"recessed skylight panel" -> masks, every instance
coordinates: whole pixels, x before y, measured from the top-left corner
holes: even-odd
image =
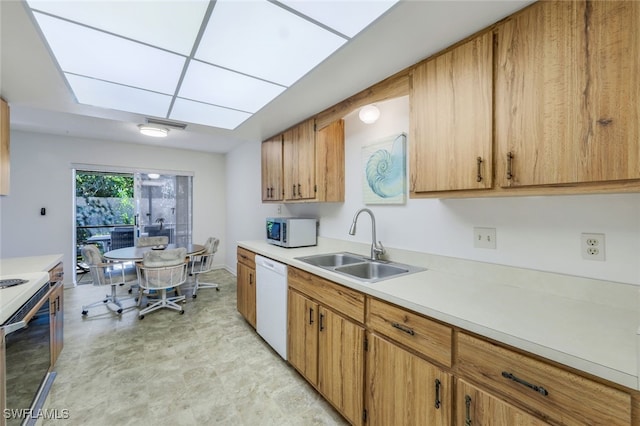
[[[62,71],[86,76],[173,95],[186,59],[181,56],[74,24],[38,13],[33,13]]]
[[[175,102],[169,118],[174,120],[183,121],[232,130],[234,129],[251,116],[249,113],[228,109],[184,99],[177,98]]]
[[[199,101],[253,113],[257,111],[285,90],[284,86],[280,86],[197,61],[191,61],[187,71],[178,96]]]
[[[66,74],[66,77],[79,103],[100,107],[159,117],[166,117],[171,101],[171,96],[156,93],[134,88],[123,86],[89,78]]]
[[[354,0],[338,1],[316,0],[280,0],[280,2],[293,9],[351,38],[360,32],[395,4],[398,0]]]
[[[316,66],[346,42],[345,39],[278,6],[264,0],[246,1],[218,0],[216,4],[195,56],[198,59],[288,87]]]
[[[205,0],[191,0],[187,1],[157,1],[152,3],[147,1],[27,1],[31,8],[129,38],[185,55],[189,55],[201,25],[209,2]]]

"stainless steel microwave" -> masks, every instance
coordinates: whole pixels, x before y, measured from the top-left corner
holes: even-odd
[[[315,246],[317,243],[317,220],[314,218],[303,218],[285,217],[275,218],[271,217],[266,219],[266,242],[283,247],[292,248],[296,247]]]

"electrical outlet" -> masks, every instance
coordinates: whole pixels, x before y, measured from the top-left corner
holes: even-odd
[[[605,261],[605,234],[587,233],[581,233],[581,250],[582,258],[588,260],[592,260]]]
[[[277,214],[281,214],[282,212],[282,205],[278,205],[277,208]]]
[[[496,249],[496,228],[492,228],[474,227],[474,247],[479,248]]]

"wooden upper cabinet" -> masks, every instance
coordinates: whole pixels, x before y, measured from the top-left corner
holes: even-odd
[[[419,64],[412,70],[410,92],[410,189],[412,193],[492,188],[493,78],[493,42],[491,33],[487,32],[436,57]]]
[[[8,103],[0,98],[0,195],[9,195],[10,162],[10,115]]]
[[[344,202],[344,120],[337,120],[316,131],[314,119],[310,119],[262,143],[262,200],[266,202],[270,201],[289,202]]]
[[[310,119],[286,131],[283,136],[284,183],[284,192],[286,200],[290,200],[311,199],[315,198],[315,128],[314,120]]]
[[[261,152],[262,158],[261,162],[262,168],[262,201],[281,201],[283,198],[283,158],[282,135],[278,135],[262,143]]]
[[[500,187],[510,187],[615,181],[640,179],[640,63],[637,53],[640,48],[640,2],[563,1],[545,2],[535,4],[497,27],[495,105],[497,177]]]

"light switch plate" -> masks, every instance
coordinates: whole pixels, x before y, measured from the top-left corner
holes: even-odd
[[[497,245],[496,236],[496,228],[474,227],[474,247],[479,248],[496,249]]]

